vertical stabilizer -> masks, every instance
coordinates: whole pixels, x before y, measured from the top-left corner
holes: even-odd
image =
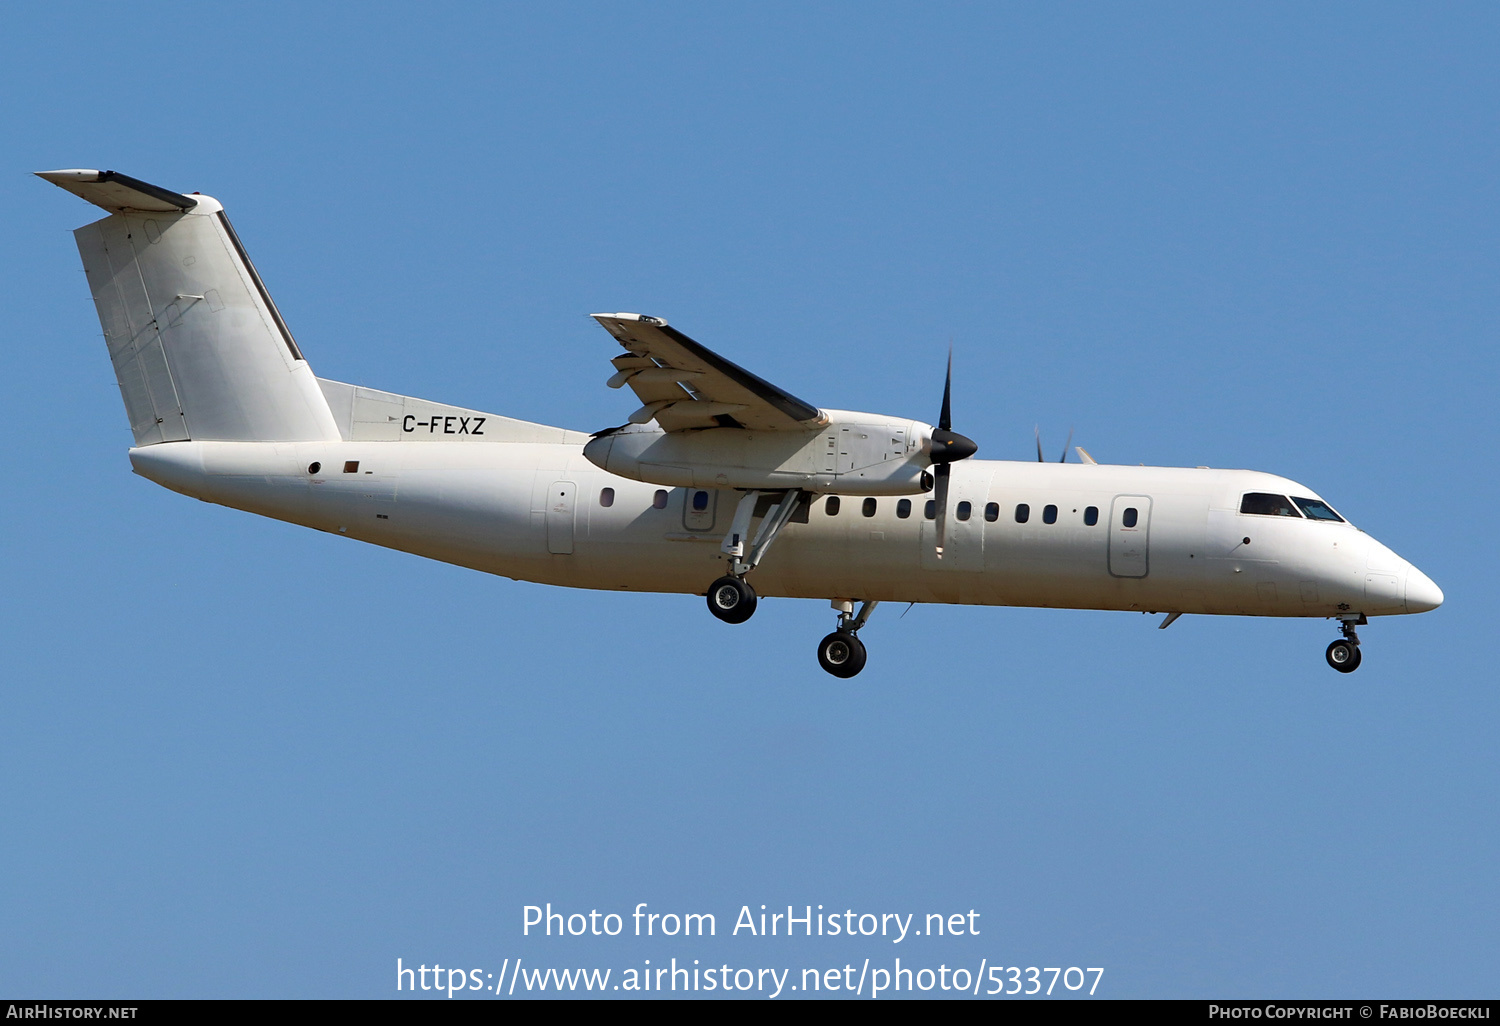
[[[111,171],[72,170],[38,173],[42,177],[111,212],[108,217],[78,229],[75,235],[137,445],[183,440],[288,441],[338,439],[340,434],[315,378],[218,203],[208,196],[184,196]]]

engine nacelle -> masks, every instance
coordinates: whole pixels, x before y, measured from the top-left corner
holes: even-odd
[[[773,490],[796,488],[823,493],[884,496],[920,494],[930,490],[929,459],[931,427],[920,422],[845,411],[826,410],[827,424],[811,431],[753,431],[733,426],[667,433],[655,424],[630,425],[592,439],[584,448],[584,456],[600,468],[623,477],[670,487],[726,488]]]

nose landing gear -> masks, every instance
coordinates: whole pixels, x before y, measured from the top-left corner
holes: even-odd
[[[1349,673],[1357,669],[1361,661],[1360,651],[1356,643],[1341,639],[1333,642],[1328,646],[1325,655],[1327,661],[1332,668],[1344,673]]]
[[[1367,622],[1362,614],[1357,620],[1341,619],[1342,638],[1331,643],[1325,653],[1325,658],[1331,667],[1343,673],[1351,673],[1359,667],[1361,660],[1359,641],[1355,630],[1356,626]]]
[[[865,646],[857,637],[858,630],[864,626],[878,602],[869,600],[863,603],[857,616],[853,614],[853,602],[846,600],[834,600],[832,606],[840,611],[838,628],[819,642],[817,653],[819,664],[827,672],[839,678],[852,678],[863,669],[867,658]]]

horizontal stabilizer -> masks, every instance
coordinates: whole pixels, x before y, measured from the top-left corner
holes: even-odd
[[[35,173],[40,177],[112,213],[131,211],[148,211],[161,212],[190,210],[199,202],[192,197],[179,194],[114,171],[74,169]]]

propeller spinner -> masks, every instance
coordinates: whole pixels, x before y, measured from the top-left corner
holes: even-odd
[[[935,493],[936,555],[941,559],[944,553],[951,463],[973,456],[978,450],[977,444],[965,436],[951,430],[951,387],[952,353],[950,347],[944,393],[938,426],[932,433],[930,460],[933,469]]]

